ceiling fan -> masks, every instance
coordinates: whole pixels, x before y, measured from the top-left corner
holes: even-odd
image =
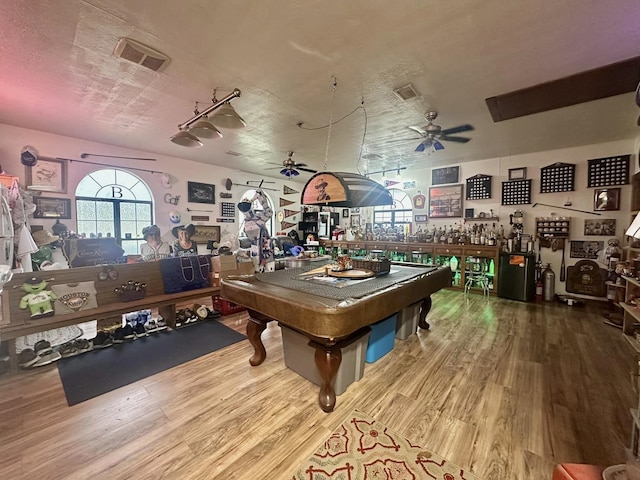
[[[422,152],[431,147],[435,150],[442,150],[444,147],[440,140],[461,143],[469,142],[470,138],[455,136],[450,136],[452,134],[474,130],[473,126],[466,124],[442,130],[444,129],[432,122],[438,117],[438,111],[429,111],[424,115],[428,122],[424,127],[409,126],[409,128],[417,132],[424,139],[417,147],[414,151]]]
[[[294,162],[292,158],[295,153],[292,151],[287,152],[288,158],[282,162],[282,166],[285,167],[281,169],[279,173],[289,178],[291,177],[298,176],[299,174],[298,170],[313,173],[317,173],[317,170],[306,168],[306,164]]]

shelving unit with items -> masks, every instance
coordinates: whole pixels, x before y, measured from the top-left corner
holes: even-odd
[[[626,282],[626,288],[624,301],[620,305],[624,311],[622,329],[625,337],[638,353],[640,353],[640,282],[634,278],[629,276],[623,277]]]

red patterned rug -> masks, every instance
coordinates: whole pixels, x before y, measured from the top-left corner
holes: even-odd
[[[346,419],[316,451],[310,458],[299,467],[292,478],[296,480],[414,480],[422,479],[439,480],[480,480],[475,476],[467,472],[460,467],[447,461],[443,458],[416,445],[374,419],[356,410]]]

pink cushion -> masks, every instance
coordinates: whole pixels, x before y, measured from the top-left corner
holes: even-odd
[[[552,480],[602,480],[602,474],[604,467],[586,464],[563,463],[558,465],[554,468]]]

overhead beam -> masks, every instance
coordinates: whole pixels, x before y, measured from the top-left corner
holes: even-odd
[[[627,60],[519,90],[485,99],[494,123],[519,117],[547,111],[635,91],[640,81],[640,56]]]

